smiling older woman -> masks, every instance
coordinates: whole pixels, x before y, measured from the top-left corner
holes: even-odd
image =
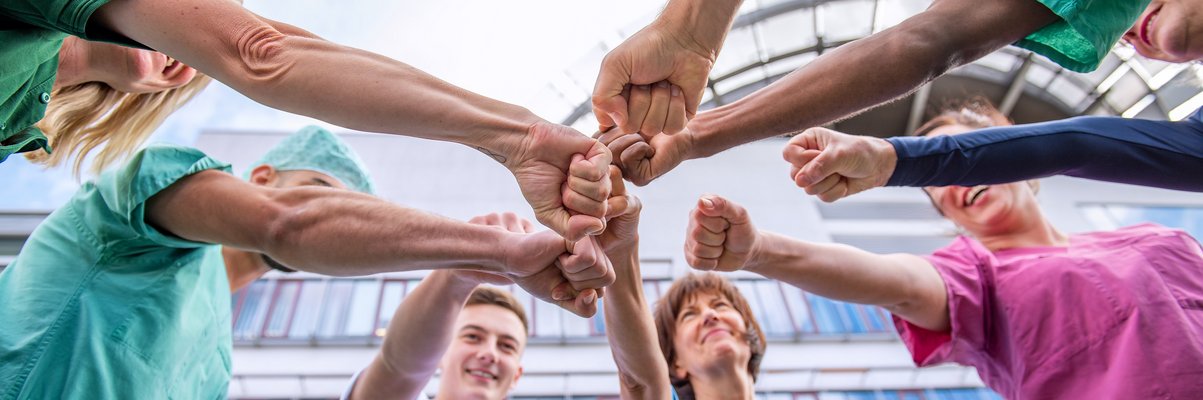
[[[1066,235],[1050,224],[1037,204],[1034,181],[986,186],[926,187],[934,205],[968,234],[928,256],[905,254],[878,255],[843,245],[804,242],[755,229],[743,207],[716,196],[703,197],[693,215],[686,246],[688,262],[697,269],[748,270],[832,299],[883,306],[893,313],[897,331],[920,367],[951,361],[976,368],[985,383],[1008,399],[1120,398],[1124,399],[1203,397],[1203,252],[1195,239],[1183,231],[1146,223],[1113,231]],[[959,109],[923,128],[932,135],[953,135],[1000,120],[985,109]]]

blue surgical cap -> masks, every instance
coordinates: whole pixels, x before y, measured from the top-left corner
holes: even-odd
[[[355,152],[333,133],[316,126],[308,126],[289,136],[270,150],[248,168],[246,175],[249,177],[250,171],[262,165],[268,165],[280,171],[299,170],[309,170],[325,174],[339,180],[349,189],[368,194],[375,194],[372,180],[365,165]]]

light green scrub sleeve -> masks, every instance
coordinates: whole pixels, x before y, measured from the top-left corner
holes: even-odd
[[[1119,39],[1134,23],[1149,4],[1149,0],[1038,0],[1061,19],[1031,34],[1015,43],[1016,46],[1030,50],[1046,57],[1069,70],[1082,73],[1094,71],[1106,55]]]
[[[0,384],[0,400],[51,399],[222,399],[228,391],[231,352],[230,291],[220,246],[184,240],[158,230],[145,221],[145,202],[156,194],[194,173],[210,169],[229,171],[229,165],[208,157],[196,149],[171,146],[152,146],[136,154],[125,166],[107,171],[94,181],[82,185],[76,195],[35,229],[12,264],[0,274]]]

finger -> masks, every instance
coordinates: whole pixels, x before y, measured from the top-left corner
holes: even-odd
[[[638,171],[642,164],[651,159],[654,155],[654,149],[646,141],[640,140],[632,144],[619,154],[619,160],[621,165],[629,171]],[[637,172],[631,175],[639,175]],[[640,137],[637,134],[632,136]]]
[[[629,195],[623,195],[621,196],[611,196],[607,201],[607,212],[605,218],[610,219],[630,213],[630,208],[632,205],[632,200],[633,196]]]
[[[606,210],[607,202],[604,200],[595,200],[591,198],[574,191],[565,184],[561,194],[563,205],[571,212],[599,218],[606,216]],[[593,186],[598,186],[598,182],[592,182]],[[604,191],[609,192],[607,186]],[[598,188],[597,191],[602,191],[602,188]]]
[[[577,241],[587,236],[599,233],[604,230],[604,223],[600,218],[581,214],[573,215],[565,208],[555,208],[537,213],[538,221],[551,229],[568,241]]]
[[[749,221],[746,211],[743,207],[729,201],[722,197],[715,195],[704,195],[699,200],[699,208],[702,213],[708,216],[722,217],[732,224],[739,224],[748,223]]]
[[[589,318],[596,314],[598,293],[594,290],[590,289],[575,294],[570,299],[559,301],[558,299],[554,304],[580,317]]]
[[[480,216],[475,216],[468,220],[468,223],[480,225],[487,225],[487,215],[482,215]]]
[[[841,178],[837,180],[836,184],[828,190],[821,192],[818,196],[822,201],[830,203],[847,196],[849,188],[846,180]]]
[[[576,176],[587,180],[596,182],[608,179],[609,167],[612,159],[610,150],[604,145],[599,142],[594,141],[588,153],[581,158],[574,155],[569,165],[569,175]]]
[[[726,238],[726,234],[725,231],[714,232],[699,224],[693,226],[690,230],[690,239],[699,242],[697,243],[713,246],[722,246]]]
[[[639,132],[651,105],[652,100],[651,87],[648,85],[633,85],[630,90],[627,112],[628,118],[626,123],[620,125],[622,130],[627,133],[634,133]]]
[[[686,257],[687,264],[692,268],[703,271],[711,271],[716,269],[718,264],[717,259],[706,259],[697,257],[687,252]]]
[[[685,106],[685,100],[682,95],[680,86],[672,85],[670,91],[670,99],[663,133],[668,134],[674,134],[678,133],[684,129],[687,123],[687,118]]]
[[[639,132],[647,141],[654,136],[663,132],[665,121],[668,111],[670,100],[671,85],[667,81],[662,81],[657,83],[652,87],[651,94],[650,104]]]
[[[807,148],[803,146],[793,144],[789,144],[783,148],[783,158],[792,165],[799,167],[805,165],[811,161],[821,153],[820,150]]]
[[[712,246],[699,243],[691,240],[692,241],[688,242],[690,251],[689,253],[696,257],[706,259],[718,259],[723,253],[723,247],[719,246]]]
[[[500,224],[508,231],[521,233],[525,232],[522,226],[522,219],[512,212],[508,212],[500,214]]]
[[[614,140],[627,134],[623,132],[616,127],[612,127],[606,130],[600,130],[592,136],[593,138],[606,145],[608,145]]]
[[[839,175],[831,175],[826,178],[810,186],[803,186],[806,193],[812,195],[817,195],[828,192],[840,182],[841,178]]]
[[[612,187],[609,183],[603,184],[595,181],[591,181],[575,176],[569,175],[567,181],[567,186],[570,191],[589,199],[600,202],[605,201],[612,191]]]
[[[637,134],[625,134],[615,138],[608,143],[607,146],[611,153],[619,155],[623,154],[628,148],[639,143],[643,142],[643,138]]]
[[[609,261],[605,257],[604,253],[600,252],[595,240],[591,238],[587,238],[572,243],[568,252],[557,257],[557,262],[565,274],[576,274],[595,267],[604,268],[603,261]],[[593,276],[584,279],[592,279],[600,276],[604,274],[598,274]]]
[[[730,227],[730,222],[721,217],[713,217],[705,215],[701,210],[700,206],[691,212],[691,220],[708,230],[715,233],[725,232]]]
[[[571,280],[569,282],[573,289],[578,291],[595,290],[601,290],[613,284],[616,276],[611,270],[611,272],[600,278],[579,281]]]
[[[523,233],[532,233],[536,230],[532,222],[524,218],[521,218],[521,222],[522,230]]]
[[[626,188],[623,179],[621,169],[614,165],[610,165],[609,169],[610,185],[610,197],[621,197],[627,194]]]

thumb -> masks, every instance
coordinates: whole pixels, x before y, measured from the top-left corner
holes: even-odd
[[[808,150],[807,152],[817,153],[810,161],[803,165],[794,179],[797,186],[802,187],[810,186],[822,181],[831,175],[839,173],[841,164],[840,159],[832,155],[832,151],[824,151]]]
[[[604,61],[596,83],[592,97],[593,111],[602,131],[611,127],[625,125],[627,118],[627,98],[622,94],[630,79],[629,69],[624,67],[618,62],[612,62],[608,59]]]

